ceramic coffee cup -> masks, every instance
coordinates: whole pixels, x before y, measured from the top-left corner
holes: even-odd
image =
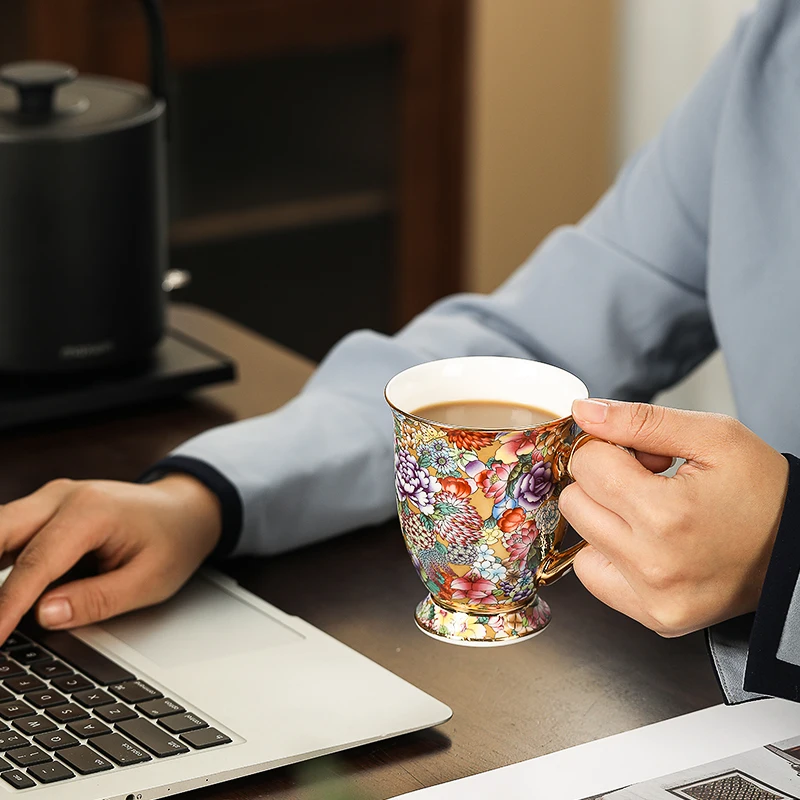
[[[430,593],[416,608],[416,624],[428,635],[457,644],[487,646],[519,642],[543,630],[550,620],[550,609],[537,590],[556,581],[569,570],[582,542],[561,551],[566,522],[557,507],[559,494],[570,481],[568,470],[570,456],[583,437],[570,415],[573,400],[588,397],[586,386],[572,374],[541,362],[501,357],[466,357],[424,363],[398,374],[387,385],[385,395],[394,415],[396,493],[398,513],[405,542],[417,572]],[[415,412],[430,406],[465,401],[499,402],[547,409],[557,418],[529,429],[481,429],[460,427],[423,418]]]

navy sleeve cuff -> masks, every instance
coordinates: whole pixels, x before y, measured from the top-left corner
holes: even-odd
[[[209,557],[209,561],[220,561],[234,552],[241,534],[243,515],[242,501],[237,489],[225,476],[209,464],[201,460],[184,456],[169,456],[153,466],[140,478],[140,482],[151,482],[171,473],[185,473],[198,480],[217,496],[221,505],[222,530],[220,539],[215,549]]]
[[[786,454],[789,465],[789,482],[782,516],[751,634],[744,686],[747,691],[800,701],[800,667],[778,657],[786,626],[800,626],[800,618],[790,619],[790,607],[800,573],[800,459]]]

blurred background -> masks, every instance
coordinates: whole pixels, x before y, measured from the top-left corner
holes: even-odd
[[[347,331],[366,326],[390,333],[442,295],[461,290],[492,291],[555,226],[578,220],[602,193],[625,158],[649,138],[696,79],[750,2],[739,0],[403,0],[163,0],[172,67],[170,170],[172,266],[190,271],[192,283],[178,293],[180,299],[206,306],[317,360]],[[88,71],[147,81],[145,29],[133,0],[0,0],[0,51],[5,62],[24,57],[64,60]],[[734,413],[723,362],[717,356],[660,401],[676,405]]]

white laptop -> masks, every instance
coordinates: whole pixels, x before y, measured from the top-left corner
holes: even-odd
[[[267,604],[226,577],[211,571],[198,574],[177,597],[163,605],[72,633],[44,633],[24,626],[5,643],[0,660],[0,796],[28,796],[51,800],[151,800],[443,723],[452,715],[448,707],[310,625]]]

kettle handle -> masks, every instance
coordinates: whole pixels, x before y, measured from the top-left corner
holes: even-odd
[[[154,97],[167,101],[166,42],[165,30],[160,0],[141,0],[141,4],[146,16],[150,43],[150,70],[151,90]]]

